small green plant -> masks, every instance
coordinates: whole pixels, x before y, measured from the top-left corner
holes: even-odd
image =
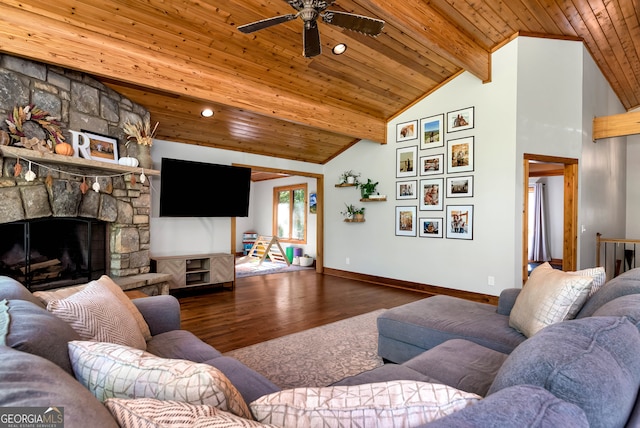
[[[363,207],[360,208],[356,207],[352,204],[347,205],[345,202],[345,204],[346,210],[341,212],[341,214],[347,218],[352,218],[356,216],[354,215],[360,214],[364,215],[365,208]]]
[[[348,171],[343,172],[340,177],[340,184],[347,184],[345,183],[354,184],[359,184],[359,181],[360,173],[357,173],[352,170],[348,170]]]
[[[359,187],[361,191],[361,195],[363,199],[368,199],[370,195],[372,195],[376,193],[376,188],[378,184],[378,182],[372,182],[372,180],[368,178],[366,183],[359,183],[358,186]]]

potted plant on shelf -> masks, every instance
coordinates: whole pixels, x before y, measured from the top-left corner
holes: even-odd
[[[360,177],[360,173],[357,173],[352,170],[348,170],[348,171],[343,172],[341,176],[340,177],[340,184],[348,184],[357,185],[359,184],[358,179]]]
[[[360,222],[364,221],[364,214],[365,208],[363,207],[359,208],[354,206],[353,204],[348,204],[350,205],[345,204],[346,210],[340,213],[345,217],[345,221],[349,222],[353,221],[354,222]]]
[[[375,194],[376,192],[376,188],[378,184],[378,182],[374,182],[369,178],[368,178],[366,183],[359,183],[358,186],[359,187],[361,191],[361,195],[362,199],[369,199],[371,195]]]

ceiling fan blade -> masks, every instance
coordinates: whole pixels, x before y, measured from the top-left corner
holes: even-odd
[[[297,18],[299,14],[289,14],[285,15],[282,15],[270,18],[239,26],[236,28],[241,32],[247,34],[270,27],[279,24],[293,20]]]
[[[383,29],[385,22],[381,20],[345,12],[333,11],[328,11],[322,15],[323,21],[329,24],[337,26],[346,29],[362,33],[371,36],[377,36]]]
[[[303,40],[304,48],[303,55],[308,58],[320,55],[321,51],[320,36],[317,24],[315,21],[311,22],[305,23],[303,35]]]

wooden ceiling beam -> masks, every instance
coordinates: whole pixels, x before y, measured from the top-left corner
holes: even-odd
[[[137,46],[131,43],[102,35],[18,8],[0,4],[0,52],[16,55],[47,63],[70,68],[98,76],[106,77],[135,85],[252,111],[258,114],[305,125],[352,137],[384,142],[386,137],[386,121],[360,112],[337,107],[327,104],[316,98],[310,99],[273,87],[254,83],[246,79],[210,68],[198,67],[187,61]]]
[[[484,82],[489,82],[491,78],[490,67],[490,53],[445,18],[435,9],[422,0],[393,0],[368,3],[368,8],[377,15],[394,26],[404,29],[405,33],[419,40],[425,39],[431,43],[430,48],[435,52],[448,60],[455,65],[470,72]]]
[[[640,134],[640,111],[635,112],[630,112],[621,114],[598,117],[593,119],[593,140],[595,141],[599,139],[624,136],[638,134]]]

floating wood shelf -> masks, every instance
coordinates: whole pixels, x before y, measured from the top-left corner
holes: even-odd
[[[360,220],[352,219],[344,219],[345,222],[351,222],[349,223],[353,222],[356,223],[365,222],[365,219]]]
[[[362,198],[361,197],[360,202],[382,202],[387,200],[386,196],[385,198],[376,198],[372,199],[368,198]]]
[[[139,167],[134,167],[124,166],[117,164],[104,162],[77,157],[65,156],[52,153],[44,153],[34,150],[10,146],[0,146],[0,152],[3,157],[16,158],[38,162],[44,162],[48,163],[98,169],[113,172],[123,172],[138,173],[142,172],[143,168]],[[160,171],[151,169],[144,169],[144,173],[148,176],[160,175]]]
[[[335,184],[335,187],[354,187],[358,185],[354,183],[342,183],[340,184]]]

